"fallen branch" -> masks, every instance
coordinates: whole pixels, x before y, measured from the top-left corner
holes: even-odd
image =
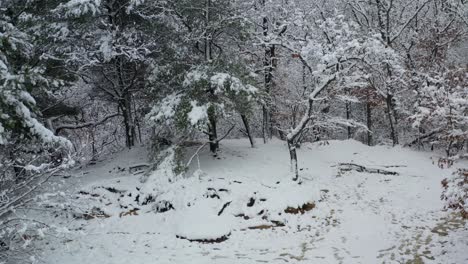
[[[339,163],[338,165],[340,172],[345,172],[354,171],[352,170],[359,172],[373,173],[387,175],[399,175],[399,173],[392,171],[385,170],[381,169],[373,168],[369,168],[361,165],[350,163]]]
[[[230,232],[229,234],[222,236],[218,238],[204,239],[192,239],[182,236],[176,235],[176,238],[183,239],[187,240],[191,242],[197,242],[205,244],[208,244],[221,243],[227,240],[231,234]]]
[[[149,164],[145,163],[140,163],[142,164],[138,164],[130,165],[129,168],[129,172],[133,174],[137,172],[147,170],[150,166]]]
[[[422,141],[420,140],[423,140],[429,138],[437,134],[438,133],[442,132],[444,130],[441,128],[434,130],[426,134],[422,135],[418,137],[412,141],[406,144],[405,146],[409,146],[410,147],[415,144]]]
[[[220,216],[224,211],[231,203],[233,201],[228,201],[230,202],[225,203],[222,208],[218,213],[218,216]]]

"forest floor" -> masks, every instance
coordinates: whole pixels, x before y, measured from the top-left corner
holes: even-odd
[[[59,226],[66,226],[60,234],[42,239],[35,259],[48,264],[117,263],[297,263],[468,263],[468,225],[455,214],[443,210],[441,181],[452,173],[452,169],[439,169],[434,153],[420,152],[408,149],[383,146],[369,147],[355,141],[331,141],[327,143],[304,144],[298,152],[302,184],[292,183],[287,149],[284,142],[276,140],[251,149],[246,140],[224,140],[219,155],[216,159],[205,151],[195,158],[187,177],[168,183],[163,167],[148,176],[146,181],[142,182],[142,176],[129,172],[128,166],[146,162],[146,151],[142,148],[125,151],[98,163],[72,172],[64,178],[55,179],[56,190],[67,189],[59,195],[44,199],[44,208],[60,208],[68,213],[37,214],[38,219]],[[372,173],[360,171],[360,167],[343,164],[352,163],[370,169]],[[220,243],[204,243],[190,240],[199,240]]]

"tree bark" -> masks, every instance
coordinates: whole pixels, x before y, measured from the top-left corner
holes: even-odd
[[[387,114],[391,131],[390,135],[392,139],[393,142],[393,146],[395,146],[399,144],[397,131],[393,120],[393,116],[392,113],[394,113],[393,105],[392,100],[393,102],[393,97],[391,94],[387,94],[386,98],[387,110]]]
[[[269,137],[268,132],[269,128],[268,130],[269,124],[268,126],[269,120],[269,114],[268,109],[265,101],[265,103],[262,107],[262,112],[263,116],[262,123],[262,134],[264,143],[267,143]]]
[[[219,145],[217,131],[217,123],[215,111],[214,109],[209,109],[208,112],[208,116],[209,122],[208,127],[209,131],[208,132],[210,144],[210,150],[215,156],[219,148]]]
[[[293,181],[297,181],[299,178],[298,162],[297,157],[297,150],[293,139],[288,139],[287,142],[288,142],[288,146],[290,157],[291,165],[291,169],[293,173]]]
[[[275,45],[270,45],[269,50],[269,63],[268,70],[267,74],[268,74],[269,85],[267,87],[267,92],[270,97],[274,86],[274,82],[273,71],[276,66],[276,52]],[[274,125],[277,125],[276,120],[274,115],[276,109],[272,106],[268,108],[270,108],[269,115],[269,139],[272,139],[274,132]],[[279,132],[278,130],[278,134],[280,134]]]
[[[119,105],[122,111],[124,119],[124,123],[126,138],[126,146],[131,149],[135,143],[135,129],[133,120],[132,109],[132,97],[130,89],[133,87],[127,87],[127,86],[124,80],[125,76],[124,69],[124,62],[122,56],[117,56],[115,63],[117,74],[118,84],[122,93],[121,95],[121,99],[119,99]]]
[[[130,100],[129,96],[125,96],[127,97],[119,101],[119,108],[121,109],[123,117],[124,128],[125,128],[126,145],[129,149],[133,147],[135,142],[134,139],[135,132],[135,128],[132,124],[132,117],[131,108],[131,104],[127,101]]]
[[[205,11],[205,31],[204,35],[205,47],[205,61],[209,63],[211,60],[211,37],[209,31],[208,32],[208,27],[210,23],[210,16],[211,0],[205,0],[205,6],[206,10]]]
[[[373,142],[372,133],[372,111],[371,104],[368,99],[366,103],[366,118],[368,131],[367,132],[367,144],[368,146],[372,146]]]
[[[208,133],[210,145],[210,150],[215,156],[219,148],[219,145],[217,131],[217,121],[216,110],[212,105],[208,110],[208,122],[209,120],[208,129]],[[211,49],[211,36],[208,29],[210,24],[211,16],[210,10],[211,8],[211,0],[205,0],[205,19],[204,48],[205,61],[207,64],[211,63],[212,50]],[[208,95],[214,99],[215,97],[214,91],[211,88]]]
[[[346,119],[348,120],[350,119],[351,111],[350,102],[347,101],[346,104]],[[351,128],[352,127],[348,125],[347,128],[347,139],[351,139],[352,135]]]
[[[264,49],[264,60],[263,64],[264,68],[264,88],[266,96],[264,104],[262,108],[263,119],[262,128],[263,139],[265,144],[272,136],[273,126],[271,120],[271,113],[269,107],[269,98],[271,90],[272,82],[273,61],[272,61],[275,51],[274,45],[265,44]],[[262,25],[263,35],[266,39],[268,35],[269,28],[268,23],[268,17],[264,16]],[[263,7],[265,7],[265,1],[262,2]]]
[[[241,116],[246,132],[250,142],[252,148],[256,147],[255,146],[255,143],[253,138],[251,134],[250,128],[247,117],[245,117],[247,116],[242,114]]]

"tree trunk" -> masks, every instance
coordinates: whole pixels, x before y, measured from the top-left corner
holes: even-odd
[[[135,144],[135,137],[136,133],[134,121],[133,117],[132,106],[132,97],[130,93],[127,93],[125,101],[126,105],[127,113],[128,117],[127,117],[129,129],[128,127],[129,134],[128,132],[129,144],[129,148],[133,147]]]
[[[125,109],[125,106],[122,106],[121,108],[123,115],[123,120],[125,131],[126,146],[129,148],[133,147],[132,146],[131,138],[130,133],[130,126],[128,118],[127,109]]]
[[[349,103],[347,100],[346,105],[346,119],[349,121],[351,113],[350,101]],[[351,139],[352,135],[351,130],[351,126],[348,125],[347,128],[347,139]]]
[[[274,51],[274,47],[265,43],[264,50],[264,60],[263,64],[264,68],[264,88],[266,96],[262,111],[263,116],[262,131],[264,142],[265,144],[272,136],[272,129],[271,118],[269,108],[269,97],[271,89],[272,81],[272,58]],[[269,29],[268,22],[268,18],[265,16],[263,20],[262,28],[265,39],[267,38]],[[265,5],[265,1],[262,2],[263,6]]]
[[[299,178],[299,172],[298,168],[297,159],[296,143],[298,138],[305,129],[307,129],[308,124],[311,120],[313,111],[313,103],[315,98],[336,79],[336,74],[330,78],[324,83],[314,89],[312,93],[309,96],[308,104],[308,108],[306,112],[297,127],[292,128],[290,132],[288,133],[287,138],[288,146],[289,150],[292,169],[294,173],[293,181],[297,181]]]
[[[128,103],[129,98],[126,95],[126,98],[119,101],[119,108],[121,109],[123,117],[124,129],[125,127],[126,146],[131,149],[134,145],[135,141],[134,142],[135,129],[133,125],[132,124],[132,119],[131,108],[128,107],[132,106]]]
[[[269,115],[267,106],[265,105],[263,105],[262,108],[263,117],[262,124],[262,135],[264,143],[267,143],[269,137],[268,133],[268,129],[269,125],[268,126],[269,120]],[[266,104],[266,102],[264,103]]]
[[[293,173],[293,181],[298,181],[299,177],[298,163],[297,156],[297,145],[298,139],[306,128],[311,119],[313,108],[313,99],[309,97],[308,109],[300,123],[297,127],[286,136],[287,140],[290,157],[291,165],[291,169]]]
[[[210,145],[210,150],[215,156],[219,148],[219,145],[217,133],[217,123],[215,111],[214,109],[209,109],[208,112],[208,116],[209,122],[208,126],[209,132],[208,130]]]
[[[368,131],[367,132],[367,144],[368,146],[372,146],[373,142],[372,133],[372,111],[371,104],[368,98],[368,100],[366,103],[366,111],[367,119],[366,117]]]
[[[288,139],[288,146],[290,157],[291,165],[291,169],[293,173],[293,181],[297,181],[299,178],[299,174],[297,156],[297,150],[295,145],[294,140]]]
[[[137,112],[136,100],[132,100],[133,104],[134,114],[134,124],[135,134],[134,132],[135,141],[142,143],[142,142],[141,123],[138,115]]]
[[[275,45],[271,45],[269,49],[269,59],[268,76],[269,84],[267,87],[267,92],[270,96],[273,89],[274,85],[273,71],[276,66],[276,52]],[[269,109],[273,108],[274,109],[269,111],[269,138],[272,139],[275,130],[274,125],[278,125],[275,118],[274,114],[276,109],[273,106]],[[278,133],[281,138],[280,132],[278,129]]]
[[[205,31],[204,35],[205,47],[205,60],[206,62],[210,62],[211,60],[211,37],[209,33],[208,29],[210,22],[210,16],[211,0],[205,0],[205,6],[206,10],[205,11]]]
[[[392,113],[394,113],[393,105],[392,100],[393,100],[393,96],[391,94],[387,94],[386,98],[387,110],[387,114],[389,121],[391,132],[390,136],[391,136],[393,142],[393,146],[395,146],[399,144],[398,139],[398,137],[394,122],[393,121]]]
[[[95,130],[93,127],[91,130],[91,140],[92,140],[91,144],[92,152],[92,156],[91,160],[96,160],[97,158],[97,150],[95,146]]]
[[[255,143],[253,138],[251,134],[250,128],[247,117],[246,116],[242,114],[241,116],[246,132],[250,142],[252,148],[256,147],[255,146]]]
[[[293,106],[292,109],[292,126],[290,127],[296,127],[297,123],[297,118],[298,106]]]
[[[123,58],[120,56],[116,58],[115,65],[117,73],[119,87],[122,92],[121,97],[122,97],[119,101],[119,107],[121,108],[124,120],[125,133],[126,137],[126,146],[129,148],[133,148],[135,141],[135,130],[133,117],[132,112],[132,95],[130,91],[130,87],[126,87],[126,84],[124,80],[124,65]]]
[[[215,156],[219,148],[219,145],[217,133],[217,122],[216,109],[212,106],[208,108],[208,122],[209,120],[208,129],[209,141],[210,146],[210,150]],[[207,64],[211,63],[212,56],[211,41],[211,36],[209,31],[209,27],[211,18],[210,8],[211,9],[211,0],[205,0],[205,18],[204,49],[205,61]],[[214,100],[216,95],[215,96],[214,90],[210,89],[209,96]]]
[[[451,157],[451,151],[453,144],[454,141],[452,140],[450,140],[448,145],[446,149],[446,153],[448,159],[449,158]]]
[[[279,137],[281,140],[285,140],[286,138],[286,133],[285,135],[284,131],[278,129],[278,131],[277,129]]]
[[[16,154],[17,153],[12,147],[9,151],[8,149],[8,157],[12,163],[13,166],[12,166],[15,177],[15,183],[17,183],[21,182],[22,178],[21,175],[24,171],[24,170],[20,164],[18,164],[18,160],[15,158],[17,157]]]

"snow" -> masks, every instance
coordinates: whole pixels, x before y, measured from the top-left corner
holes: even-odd
[[[5,132],[5,130],[1,123],[0,124],[0,145],[5,144],[6,142],[6,140],[4,136],[3,135]]]
[[[101,4],[101,0],[71,0],[64,4],[60,4],[58,8],[56,10],[57,12],[61,12],[65,11],[66,16],[79,16],[84,15],[90,13],[94,15],[100,12],[98,8]]]
[[[105,62],[109,62],[112,58],[114,54],[113,53],[113,43],[112,35],[108,34],[104,35],[103,35],[100,40],[101,43],[99,47],[99,51],[101,52]]]
[[[77,171],[63,184],[76,186],[71,202],[83,210],[95,206],[104,210],[110,217],[87,220],[63,218],[48,219],[66,224],[71,232],[57,238],[49,237],[42,240],[42,253],[36,257],[45,263],[188,263],[296,263],[404,263],[421,260],[425,263],[466,263],[468,259],[468,225],[455,215],[443,210],[441,180],[451,175],[452,170],[438,168],[434,154],[384,146],[369,147],[355,141],[334,141],[303,144],[298,153],[302,184],[292,183],[287,145],[278,139],[251,149],[247,140],[224,140],[217,159],[206,150],[200,154],[200,168],[194,164],[184,177],[175,175],[170,169],[171,149],[159,165],[160,169],[149,174],[142,183],[137,175],[112,169],[146,162],[142,149],[127,151],[97,165]],[[398,175],[367,174],[354,171],[339,173],[338,163],[351,163],[398,172]],[[175,209],[164,212],[155,212],[152,204],[144,205],[134,202],[137,195],[151,194],[158,201],[170,201]],[[288,207],[298,207],[309,202],[315,203],[315,208],[302,214],[288,214],[283,211]],[[221,243],[197,243],[188,240],[209,240],[227,235],[227,240]],[[120,214],[139,207],[137,214],[122,216]],[[79,190],[84,190],[99,196],[77,195]],[[111,193],[105,187],[113,187],[123,193]],[[252,229],[253,227],[272,226],[265,229]],[[275,222],[281,222],[285,226],[274,226]]]
[[[19,98],[13,93],[7,90],[2,90],[4,99],[4,103],[14,107],[16,114],[29,129],[31,134],[38,136],[42,140],[47,143],[58,143],[70,149],[73,147],[70,141],[63,137],[54,135],[54,133],[48,129],[34,117],[29,108],[24,104],[27,103],[34,105],[35,101],[30,94],[25,91],[21,91]],[[0,134],[0,142],[5,141],[4,136]],[[4,128],[2,127],[0,131],[4,133]]]
[[[214,73],[209,76],[208,68],[203,68],[194,70],[188,73],[184,81],[183,85],[186,87],[193,85],[201,81],[206,81],[215,88],[215,94],[221,94],[225,93],[227,89],[237,94],[241,92],[245,92],[250,95],[254,94],[258,92],[257,88],[251,85],[242,83],[242,80],[228,73],[220,72]]]
[[[187,74],[185,79],[183,83],[184,87],[187,87],[192,85],[202,80],[206,80],[208,78],[207,73],[207,69],[202,67],[201,69],[197,69],[192,71]]]
[[[209,105],[201,105],[200,107],[196,101],[191,101],[191,110],[188,114],[188,119],[193,126],[197,125],[198,123],[203,121],[207,119],[208,117],[208,111]]]
[[[192,206],[186,210],[178,213],[180,216],[176,217],[180,220],[176,222],[176,234],[177,236],[191,240],[213,240],[231,235],[231,227],[234,222],[233,217],[224,215],[217,216],[217,211],[216,204],[209,200],[205,200],[203,203]]]
[[[168,96],[159,104],[160,105],[155,106],[147,116],[147,120],[148,119],[153,122],[159,122],[166,121],[171,118],[175,115],[176,109],[179,104],[181,101],[181,95],[176,94],[172,94]]]
[[[246,92],[249,94],[253,94],[257,93],[258,89],[251,85],[244,85],[240,79],[230,75],[231,74],[223,73],[215,73],[210,79],[211,84],[216,87],[216,93],[223,93],[226,88],[226,85],[229,84],[229,88],[230,90],[236,92],[234,93]]]

